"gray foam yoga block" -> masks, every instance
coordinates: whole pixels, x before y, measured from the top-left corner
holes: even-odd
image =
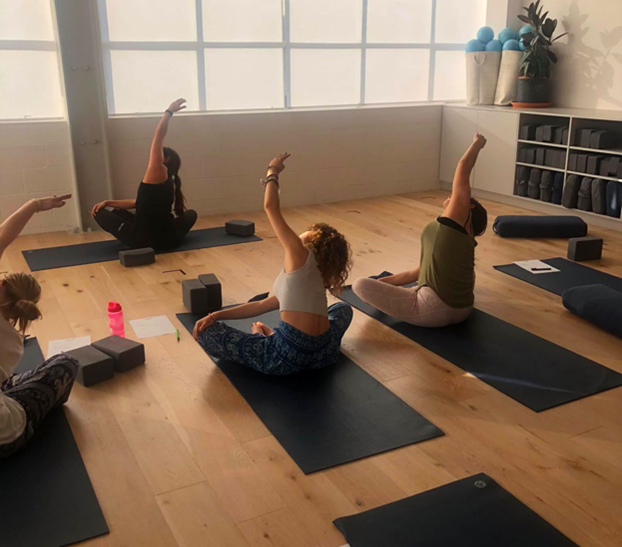
[[[568,127],[564,127],[562,131],[562,139],[561,144],[567,145],[568,144],[569,136],[569,129]]]
[[[153,248],[140,248],[142,249],[137,249],[122,251],[119,254],[120,263],[125,267],[136,267],[155,263],[155,252]]]
[[[206,314],[217,310],[222,307],[222,291],[220,283],[214,274],[204,274],[198,279],[193,279],[182,281],[182,293],[183,303],[190,312],[197,314]]]
[[[255,226],[253,222],[244,220],[234,220],[226,222],[225,227],[227,233],[232,234],[244,236],[252,236],[255,232]]]
[[[597,175],[600,173],[600,165],[602,161],[606,156],[589,155],[587,162],[587,173]]]
[[[536,154],[537,148],[533,147],[530,147],[526,149],[526,159],[525,163],[534,164],[536,163]]]
[[[539,142],[544,142],[544,134],[545,126],[541,125],[536,127],[535,136],[535,140]]]
[[[92,346],[111,357],[114,363],[114,368],[115,372],[125,372],[130,370],[145,363],[145,352],[143,344],[121,337],[114,335],[93,343]]]
[[[550,143],[554,142],[555,138],[555,133],[558,128],[559,130],[561,126],[547,125],[542,126],[544,127],[543,132],[544,142],[548,142]]]
[[[603,240],[604,239],[592,236],[584,236],[586,237],[571,238],[569,239],[567,257],[571,260],[576,261],[580,261],[600,259],[602,255]]]
[[[587,171],[587,160],[589,156],[588,154],[578,154],[577,165],[577,172],[584,173],[588,172]]]
[[[597,149],[610,149],[615,148],[618,144],[620,140],[619,135],[615,131],[607,130],[596,130],[591,133],[590,138],[590,147]]]
[[[607,161],[608,170],[609,172],[607,176],[616,177],[619,169],[620,165],[622,165],[622,158],[615,156],[611,156]]]
[[[84,386],[88,387],[113,378],[114,374],[114,363],[111,357],[92,346],[87,346],[76,349],[67,352],[68,355],[76,359],[79,363],[79,367],[76,380]]]
[[[531,141],[535,140],[536,134],[537,124],[525,124],[520,127],[520,139],[525,140],[531,140]]]
[[[536,159],[535,163],[538,165],[545,165],[546,149],[544,148],[538,148],[536,151]]]
[[[216,275],[211,273],[209,274],[201,274],[198,278],[200,282],[207,290],[208,312],[214,311],[220,309],[222,306],[222,289],[221,284]]]
[[[579,141],[578,146],[585,148],[589,148],[590,147],[591,139],[591,134],[596,130],[592,129],[581,129],[579,132]]]

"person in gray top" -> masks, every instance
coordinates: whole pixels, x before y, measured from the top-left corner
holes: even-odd
[[[335,364],[339,357],[341,340],[352,319],[352,308],[343,302],[328,306],[326,291],[336,295],[340,293],[351,268],[351,251],[348,243],[341,233],[324,223],[314,224],[299,237],[285,221],[280,207],[279,188],[279,175],[285,168],[284,162],[290,155],[286,153],[275,157],[269,164],[266,177],[262,182],[265,190],[264,209],[285,253],[284,267],[274,284],[272,292],[267,298],[210,314],[196,323],[193,336],[212,357],[236,362],[267,374],[284,375]],[[252,318],[278,309],[282,320],[274,330],[260,322],[253,323],[252,333],[246,333],[225,324],[223,320]]]

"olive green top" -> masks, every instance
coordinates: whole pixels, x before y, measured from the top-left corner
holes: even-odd
[[[421,238],[421,252],[420,269],[418,281],[420,286],[428,286],[435,292],[444,303],[453,308],[465,308],[473,306],[475,277],[474,268],[474,252],[476,244],[475,239],[470,235],[457,223],[448,218],[440,217],[425,226]]]

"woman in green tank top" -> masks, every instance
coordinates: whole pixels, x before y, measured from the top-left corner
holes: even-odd
[[[462,322],[469,317],[473,309],[475,276],[474,265],[475,237],[484,234],[487,224],[487,212],[479,202],[471,197],[470,176],[480,151],[485,147],[486,140],[482,135],[476,134],[471,145],[459,162],[455,173],[451,194],[444,203],[442,215],[425,226],[421,238],[421,255],[419,268],[378,279],[362,278],[355,280],[353,290],[363,301],[400,320],[422,327],[440,327]],[[417,287],[404,287],[418,281]]]

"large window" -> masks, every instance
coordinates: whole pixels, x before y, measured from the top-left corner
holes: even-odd
[[[50,0],[30,0],[26,2],[15,0],[0,0],[0,119],[13,119],[58,118],[63,117],[64,111],[58,56]]]
[[[486,0],[98,0],[109,112],[115,114],[158,112],[174,97],[183,96],[188,100],[188,109],[198,111],[272,109],[463,99],[465,95],[464,45],[485,22]]]

